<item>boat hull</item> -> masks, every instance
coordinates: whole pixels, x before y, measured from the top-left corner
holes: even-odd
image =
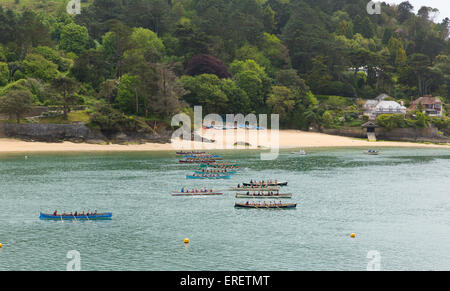
[[[291,209],[296,208],[297,204],[292,203],[279,205],[275,206],[263,205],[254,205],[250,204],[248,205],[240,203],[235,203],[235,207],[238,208],[244,208],[263,209]]]
[[[225,168],[238,167],[238,164],[217,164],[214,162],[205,162],[200,165],[202,169],[203,168]]]
[[[208,163],[212,162],[211,163],[215,162],[215,160],[207,161],[209,160],[197,160],[199,161],[195,160],[179,160],[179,163],[184,164],[199,164]]]
[[[40,213],[40,219],[45,220],[111,220],[112,218],[112,213],[103,213],[95,215],[81,216],[77,216],[61,215],[57,215],[55,216],[51,214]]]
[[[237,191],[244,192],[251,191],[249,192],[256,191],[279,191],[280,189],[280,187],[274,187],[256,188],[241,188],[234,187],[230,188],[230,191]]]
[[[287,186],[288,184],[288,182],[282,182],[284,183],[272,184],[268,184],[268,186],[272,187],[283,186]],[[243,183],[244,186],[252,186],[252,184],[248,183]],[[255,186],[257,186],[256,184]]]
[[[292,198],[293,195],[292,194],[288,194],[270,195],[249,195],[236,193],[236,198],[243,199],[285,199]]]
[[[220,172],[207,172],[199,171],[195,171],[196,174],[222,174],[230,175],[238,173],[236,172],[238,171],[234,171]]]
[[[186,179],[231,179],[231,176],[227,175],[228,176],[207,177],[209,176],[186,176]]]
[[[177,197],[183,197],[200,196],[219,196],[224,194],[225,193],[215,192],[207,192],[203,193],[173,193],[170,195]]]
[[[181,152],[176,152],[177,155],[199,155],[206,154],[206,152],[187,152],[179,151]]]

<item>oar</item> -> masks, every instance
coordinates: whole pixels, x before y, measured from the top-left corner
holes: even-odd
[[[60,216],[61,222],[64,223],[62,216],[61,214]]]

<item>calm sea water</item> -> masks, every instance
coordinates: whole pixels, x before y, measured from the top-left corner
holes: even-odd
[[[65,270],[68,262],[67,251],[76,250],[81,254],[81,270],[366,270],[369,261],[367,253],[373,250],[381,255],[381,270],[450,270],[450,149],[381,149],[381,156],[368,156],[356,149],[312,149],[307,156],[293,156],[284,151],[277,161],[260,161],[258,152],[224,152],[226,159],[240,162],[243,169],[229,181],[204,181],[186,180],[185,175],[193,172],[194,165],[178,165],[175,153],[65,154],[29,154],[26,160],[23,155],[0,155],[0,243],[4,244],[0,252],[0,270]],[[171,197],[170,192],[181,188],[206,186],[224,189],[249,180],[271,178],[290,182],[284,191],[294,193],[293,199],[298,205],[297,210],[259,210],[234,208],[234,193],[228,192],[222,197],[193,198]],[[51,212],[55,209],[68,211],[94,209],[113,212],[113,220],[101,222],[52,222],[39,220],[39,211]],[[185,246],[183,241],[187,236],[192,242]],[[349,237],[349,233],[357,233],[355,240]]]

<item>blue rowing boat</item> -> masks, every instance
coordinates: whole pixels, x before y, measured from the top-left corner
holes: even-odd
[[[40,213],[40,219],[49,220],[111,220],[112,218],[112,213],[102,213],[85,215],[83,216],[79,214],[77,216],[69,215],[56,215],[50,214]]]
[[[217,175],[219,176],[205,175],[195,176],[191,175],[187,175],[186,178],[187,179],[231,179],[231,176],[229,175]]]

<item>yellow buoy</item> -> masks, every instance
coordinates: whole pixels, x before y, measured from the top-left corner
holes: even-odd
[[[191,243],[190,242],[189,238],[185,238],[184,241],[185,244]]]
[[[0,248],[2,248],[2,244],[0,242]]]
[[[350,236],[351,238],[355,238],[356,236],[356,234],[355,233],[351,233]]]

